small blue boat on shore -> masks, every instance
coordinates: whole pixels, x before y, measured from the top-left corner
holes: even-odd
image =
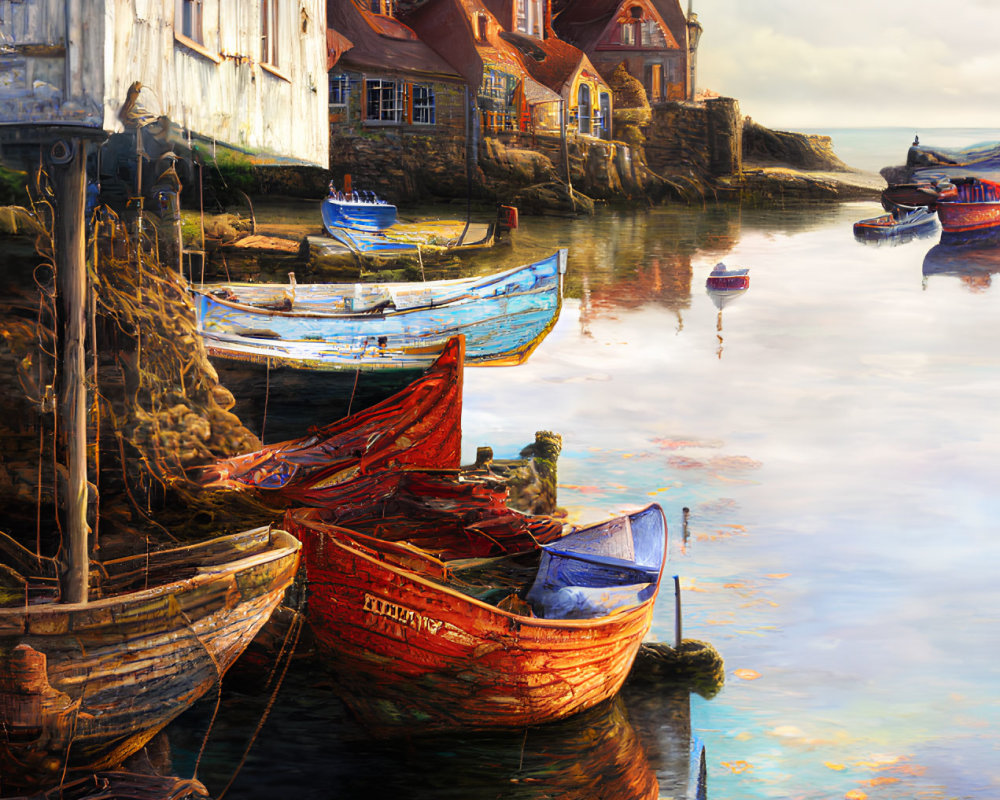
[[[386,230],[397,222],[397,207],[382,200],[371,193],[364,197],[353,192],[349,198],[338,193],[337,196],[330,195],[322,201],[321,210],[324,225],[327,229],[338,228],[369,232],[378,232]]]

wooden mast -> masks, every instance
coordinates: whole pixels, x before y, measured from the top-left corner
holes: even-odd
[[[66,438],[67,493],[64,502],[66,511],[65,528],[69,542],[65,558],[67,566],[63,579],[63,601],[71,603],[87,602],[89,578],[88,526],[86,520],[87,498],[85,348],[85,314],[87,279],[85,261],[85,139],[58,139],[51,147],[52,179],[56,197],[55,230],[56,257],[58,268],[58,291],[62,324],[60,422]]]

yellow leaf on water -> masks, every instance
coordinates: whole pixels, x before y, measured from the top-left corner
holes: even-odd
[[[846,769],[845,765],[831,762],[824,762],[824,765],[828,768],[832,770],[839,771]]]
[[[753,769],[753,765],[746,761],[740,760],[741,761],[729,762],[722,762],[722,766],[727,768],[734,774],[738,774],[747,772]]]
[[[886,776],[882,776],[865,781],[863,783],[870,786],[875,787],[877,786],[897,783],[901,780],[898,778]]]
[[[783,573],[781,574],[768,574],[763,576],[769,579],[783,579],[789,577],[789,573]]]
[[[847,792],[845,796],[845,800],[867,800],[868,795],[861,790],[855,789]]]
[[[651,491],[646,494],[653,496],[663,492],[669,491],[673,487],[663,487]]]
[[[751,669],[742,668],[734,670],[733,674],[738,677],[744,680],[755,680],[761,677],[759,673]]]

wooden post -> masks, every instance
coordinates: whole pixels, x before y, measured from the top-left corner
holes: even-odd
[[[56,141],[51,147],[52,177],[56,199],[55,238],[62,333],[60,408],[61,425],[67,439],[66,462],[68,476],[65,529],[69,539],[67,554],[68,567],[64,578],[63,599],[70,603],[86,603],[89,583],[88,527],[86,520],[87,498],[85,348],[87,281],[85,259],[85,141],[79,138]]]
[[[682,641],[682,619],[681,600],[679,580],[679,576],[673,576],[675,591],[675,649],[679,649]]]

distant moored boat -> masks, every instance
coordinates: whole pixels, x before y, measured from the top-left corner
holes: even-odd
[[[941,243],[956,244],[978,241],[984,238],[1000,237],[1000,183],[975,177],[954,178],[950,181],[939,181],[938,186],[939,191],[936,206],[942,229]]]

